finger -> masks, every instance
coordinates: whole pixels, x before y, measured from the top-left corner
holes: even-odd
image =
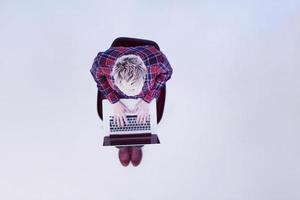
[[[119,123],[118,116],[116,116],[116,123],[118,127],[119,125]]]
[[[118,126],[121,127],[121,118],[122,117],[118,116]]]
[[[116,123],[117,125],[117,116],[114,116],[113,120],[115,125]]]
[[[145,118],[145,114],[143,114],[141,120],[141,124],[144,124]]]
[[[143,114],[140,115],[140,119],[139,123],[142,124],[143,120]]]
[[[146,124],[149,120],[149,114],[146,114]]]
[[[144,120],[144,114],[141,115],[140,123],[143,124]]]
[[[117,124],[117,116],[113,116],[113,123],[116,124]]]
[[[143,124],[147,123],[146,122],[147,115],[145,113],[143,116]]]
[[[119,126],[122,127],[123,125],[123,123],[122,116],[119,116]]]
[[[143,114],[140,114],[140,117],[139,124],[142,124],[143,120]]]
[[[128,125],[128,121],[125,115],[123,115],[123,119],[126,125],[127,123]]]
[[[120,116],[120,122],[122,128],[124,125],[123,116]]]
[[[125,126],[124,125],[123,117],[120,117],[121,127]]]

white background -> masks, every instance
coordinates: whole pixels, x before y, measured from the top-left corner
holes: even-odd
[[[16,1],[0,0],[0,199],[11,200],[80,200],[85,199],[122,200],[180,200],[184,199],[193,200],[300,200],[300,163],[299,159],[300,121],[300,2],[291,0],[279,1],[268,0],[230,1],[119,1]],[[165,111],[159,134],[161,144],[145,146],[143,160],[139,167],[121,167],[115,147],[101,147],[104,134],[96,110],[96,85],[89,71],[96,53],[108,49],[113,40],[120,36],[134,37],[155,40],[168,58],[173,68],[173,76],[167,84],[167,98]]]

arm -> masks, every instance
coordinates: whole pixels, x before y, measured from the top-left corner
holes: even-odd
[[[162,62],[159,63],[160,68],[159,73],[156,78],[155,80],[155,84],[153,85],[151,89],[142,99],[148,103],[150,103],[154,98],[158,98],[160,93],[160,91],[165,84],[166,81],[170,79],[172,74],[173,70],[170,65],[165,55],[163,53],[162,56]]]
[[[97,84],[98,89],[105,98],[106,98],[113,104],[119,101],[119,98],[115,91],[111,88],[108,82],[104,73],[102,73],[101,68],[105,66],[100,66],[99,63],[101,56],[101,51],[96,57],[94,60],[92,67],[90,70],[91,73],[93,77]]]

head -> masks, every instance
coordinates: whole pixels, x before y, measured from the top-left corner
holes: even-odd
[[[129,55],[125,55],[118,58],[115,62],[114,67],[113,65],[112,75],[114,79],[115,83],[115,84],[122,92],[128,96],[134,96],[139,94],[142,90],[144,83],[144,77],[146,73],[146,67],[142,59],[138,56],[131,54]]]

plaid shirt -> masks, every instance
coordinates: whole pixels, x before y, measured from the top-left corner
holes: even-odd
[[[92,67],[90,71],[93,77],[97,84],[98,89],[101,93],[102,97],[108,99],[112,103],[116,103],[121,98],[141,98],[145,101],[149,103],[155,98],[157,99],[159,96],[161,88],[162,88],[167,80],[169,80],[172,74],[172,69],[165,55],[161,51],[157,50],[154,46],[146,45],[147,46],[125,47],[112,47],[104,52],[99,52],[95,58]],[[145,81],[141,93],[135,96],[128,96],[121,91],[120,91],[118,87],[114,85],[114,80],[112,76],[111,77],[112,68],[117,58],[123,55],[127,55],[129,54],[133,54],[141,57],[147,68],[147,73],[145,77]]]

